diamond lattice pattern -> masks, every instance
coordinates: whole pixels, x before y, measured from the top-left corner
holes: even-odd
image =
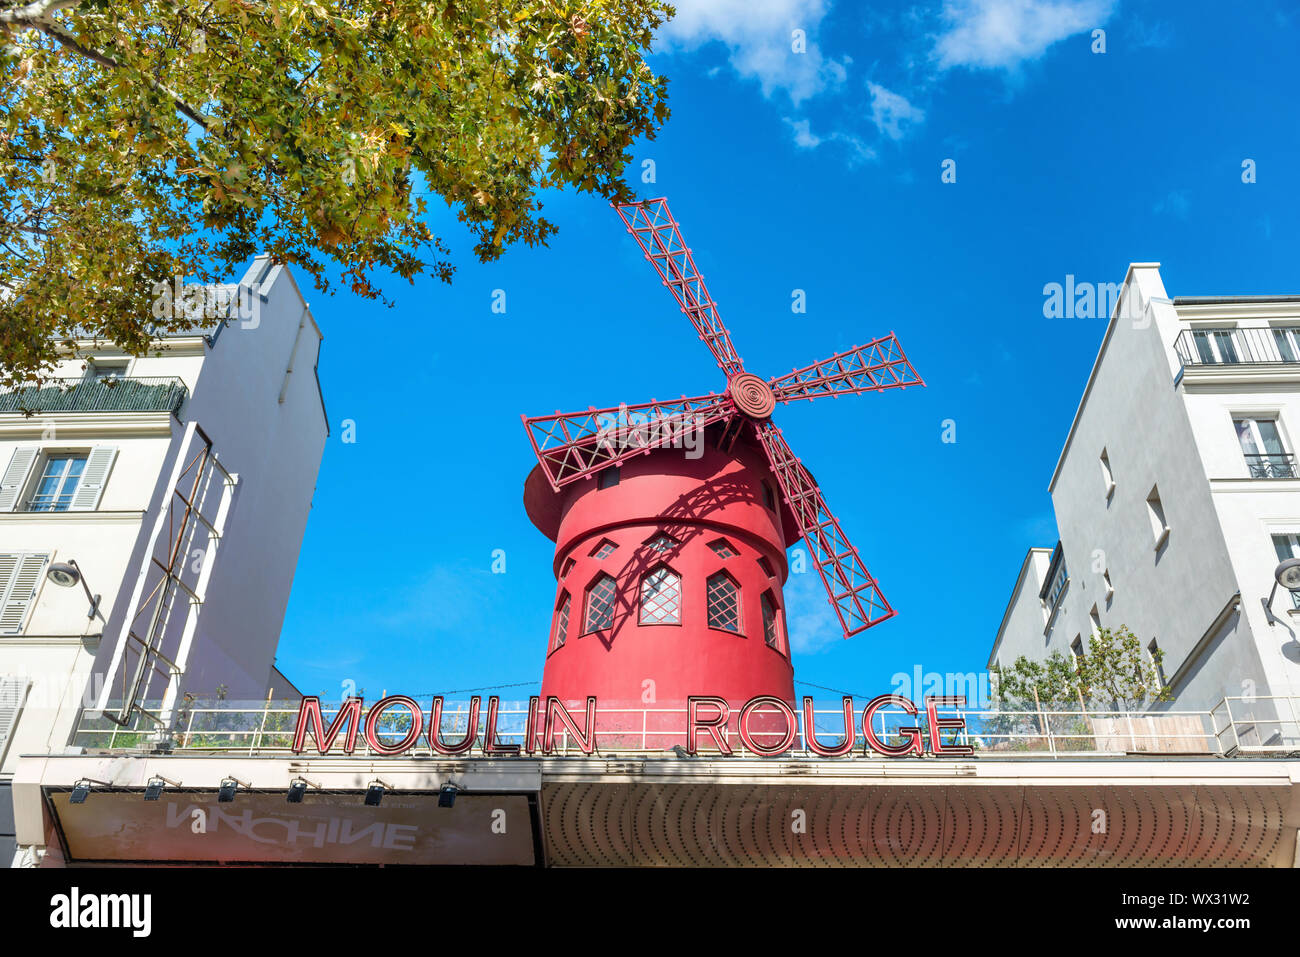
[[[642,581],[641,596],[640,624],[681,624],[681,586],[680,577],[669,568],[662,566],[651,571]]]
[[[588,593],[584,633],[590,633],[608,628],[612,626],[616,585],[614,578],[608,575],[603,575],[593,584]]]
[[[724,574],[718,574],[709,578],[707,584],[708,614],[708,623],[709,627],[738,633],[740,620],[739,607],[739,588],[731,578]]]

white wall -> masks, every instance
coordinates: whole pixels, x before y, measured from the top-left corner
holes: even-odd
[[[164,340],[164,355],[134,359],[127,373],[131,377],[178,376],[191,392],[178,421],[167,413],[53,413],[35,418],[0,413],[0,470],[16,447],[83,448],[111,443],[119,450],[95,512],[0,513],[0,551],[47,551],[55,562],[76,559],[93,591],[103,595],[100,616],[90,621],[82,588],[61,588],[42,579],[23,635],[0,637],[0,675],[29,675],[33,684],[0,773],[4,778],[20,755],[63,748],[82,708],[105,681],[121,686],[122,670],[109,671],[154,519],[162,510],[166,483],[187,421],[198,423],[209,435],[222,464],[241,478],[226,530],[217,550],[182,689],[208,695],[224,684],[233,698],[265,695],[328,429],[314,368],[322,339],[289,272],[259,259],[245,281],[262,280],[257,323],[227,325],[211,347],[199,336]],[[191,610],[187,600],[179,600],[163,651],[173,655],[180,623]],[[82,361],[68,359],[54,374],[74,378],[82,376]],[[105,348],[94,353],[108,359],[122,354]]]
[[[1052,548],[1031,548],[1024,559],[1012,596],[999,630],[988,664],[1010,667],[1021,655],[1033,661],[1045,656],[1048,640],[1045,634],[1046,616],[1039,597],[1050,562]]]
[[[1226,695],[1294,693],[1296,664],[1288,659],[1282,629],[1267,630],[1259,600],[1271,585],[1275,558],[1266,528],[1291,522],[1300,531],[1300,482],[1249,482],[1228,412],[1263,405],[1293,418],[1300,436],[1300,384],[1284,396],[1259,394],[1260,384],[1212,394],[1186,385],[1173,344],[1186,325],[1166,293],[1156,264],[1133,264],[1127,276],[1125,294],[1107,328],[1098,357],[1050,487],[1070,582],[1039,658],[1056,649],[1065,655],[1077,635],[1088,641],[1095,606],[1102,627],[1128,626],[1145,646],[1154,638],[1165,655],[1164,671],[1173,684],[1177,708],[1209,708]],[[1158,549],[1147,498],[1156,486],[1170,532]],[[1108,498],[1100,457],[1105,449],[1115,486]],[[1014,601],[1037,606],[1037,592],[1019,591]],[[1008,636],[1002,636],[999,658],[1010,661]],[[1108,572],[1115,593],[1108,601],[1102,571]],[[1009,621],[1032,617],[1015,610]]]
[[[104,625],[118,605],[120,588],[164,459],[177,426],[169,413],[57,413],[31,417],[10,413],[0,414],[0,470],[7,466],[16,448],[38,447],[43,450],[80,449],[112,444],[118,450],[96,510],[47,513],[17,511],[0,512],[0,551],[49,553],[51,562],[76,561],[93,593],[103,596],[97,617],[88,619],[89,603],[81,587],[63,588],[41,577],[22,634],[0,636],[0,675],[26,677],[31,684],[20,720],[9,737],[0,775],[11,773],[19,755],[63,748],[73,728]],[[176,375],[194,382],[203,357],[201,342],[177,345],[182,355],[135,360],[132,376]],[[81,362],[69,360],[56,369],[55,375],[80,378]]]
[[[185,418],[203,427],[223,465],[239,478],[225,533],[217,546],[182,689],[210,697],[223,685],[230,699],[255,699],[265,695],[327,435],[327,425],[314,370],[322,338],[289,272],[272,266],[261,281],[260,308],[256,323],[231,322],[208,354],[185,409]],[[112,616],[97,665],[120,685],[120,672],[112,670],[122,620]],[[162,648],[168,656],[177,652],[180,628],[169,627]],[[143,564],[146,541],[143,535],[132,556],[133,570]],[[202,533],[186,549],[212,550]],[[154,682],[149,697],[161,694],[161,683]],[[260,262],[249,273],[268,267]]]

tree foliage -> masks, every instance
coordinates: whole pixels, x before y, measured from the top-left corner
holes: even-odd
[[[0,0],[0,368],[0,385],[38,376],[57,356],[57,341],[81,329],[140,355],[148,349],[152,324],[175,329],[194,321],[183,314],[157,316],[155,284],[179,277],[211,284],[260,251],[308,272],[323,290],[328,270],[337,268],[355,295],[385,300],[375,274],[382,270],[411,281],[425,273],[449,281],[453,270],[448,243],[430,228],[426,197],[441,197],[472,234],[476,257],[490,261],[513,243],[544,244],[556,227],[542,215],[539,190],[566,186],[622,201],[632,197],[621,177],[634,139],[652,136],[667,117],[666,82],[643,61],[655,28],[674,12],[660,0],[323,0],[313,1]]]
[[[1171,700],[1172,696],[1159,677],[1164,653],[1157,648],[1148,653],[1125,624],[1115,631],[1103,627],[1093,635],[1082,659],[1067,658],[1055,651],[1045,661],[1032,661],[1022,655],[1008,668],[991,668],[997,679],[998,695],[1005,701],[1022,705],[1032,704],[1035,698],[1045,706],[1077,710],[1080,699],[1090,708],[1136,710],[1151,702]]]

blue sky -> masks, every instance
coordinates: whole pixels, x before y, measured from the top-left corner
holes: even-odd
[[[981,670],[1026,548],[1056,542],[1047,484],[1102,336],[1104,319],[1045,319],[1043,286],[1053,282],[1120,283],[1130,261],[1159,261],[1170,295],[1300,293],[1300,125],[1297,120],[1300,14],[1292,5],[1019,0],[864,5],[830,0],[683,0],[651,63],[670,78],[672,117],[656,141],[639,144],[628,175],[643,196],[667,195],[749,371],[774,376],[894,329],[929,387],[779,407],[775,416],[900,615],[845,642],[812,571],[786,586],[796,680],[868,696],[887,689],[895,673]],[[388,282],[395,311],[340,295],[308,295],[326,339],[320,370],[332,427],[278,655],[281,668],[307,693],[337,695],[346,680],[375,698],[383,690],[421,695],[501,685],[504,697],[525,697],[540,682],[553,592],[552,544],[528,523],[520,498],[533,459],[518,417],[722,390],[725,380],[610,208],[591,196],[551,194],[545,202],[560,231],[547,249],[515,249],[496,264],[477,265],[453,222],[439,222],[461,263],[453,284]],[[807,313],[791,313],[793,290],[806,291]],[[505,550],[506,574],[491,573],[493,550]],[[1242,183],[1243,160],[1255,160],[1258,182]],[[956,183],[941,183],[942,163],[956,161]],[[1105,53],[1093,53],[1093,29],[1105,30]],[[492,313],[494,290],[505,291],[506,313]],[[653,160],[655,183],[640,183],[644,160]],[[792,30],[804,30],[805,52],[792,52]],[[955,422],[956,442],[942,442],[945,419]],[[354,422],[355,443],[344,443],[344,419]]]

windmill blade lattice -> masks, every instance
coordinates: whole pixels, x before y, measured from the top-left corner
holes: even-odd
[[[896,612],[884,597],[824,500],[813,478],[795,455],[774,423],[767,421],[757,427],[759,438],[767,454],[775,477],[800,529],[847,638],[893,616]]]
[[[721,433],[726,443],[751,430],[765,451],[772,472],[804,538],[847,638],[895,615],[825,501],[813,477],[795,455],[770,417],[777,403],[924,385],[892,333],[769,381],[746,371],[665,199],[659,198],[614,207],[728,379],[724,393],[568,414],[523,418],[541,469],[555,490],[671,442],[678,427],[728,423]]]
[[[730,400],[724,395],[712,394],[668,402],[653,401],[645,403],[523,419],[535,453],[553,489],[590,477],[603,469],[672,442],[682,428],[702,428],[731,416],[733,412]]]

